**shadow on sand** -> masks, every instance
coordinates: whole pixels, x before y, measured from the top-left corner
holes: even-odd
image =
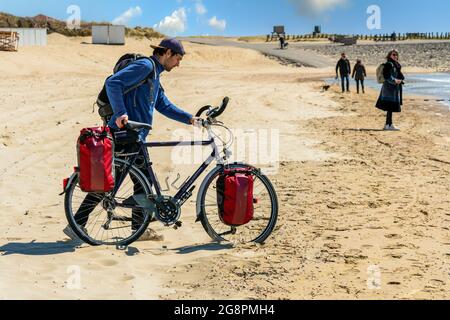
[[[4,245],[0,247],[1,256],[17,254],[22,255],[39,256],[54,255],[72,252],[75,252],[76,248],[80,246],[80,242],[71,241],[67,241],[47,242],[49,243],[41,242],[36,242],[34,240],[28,243],[22,243],[12,242]]]
[[[187,246],[179,248],[173,249],[176,250],[178,254],[187,254],[199,251],[211,251],[228,250],[233,248],[233,244],[228,243],[224,244],[216,243],[211,243],[207,244],[204,244],[191,246]]]
[[[364,129],[343,129],[343,131],[347,131],[360,132],[383,132],[386,130],[380,129],[366,129],[362,128]]]

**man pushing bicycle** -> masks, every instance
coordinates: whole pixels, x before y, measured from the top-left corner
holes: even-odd
[[[106,80],[105,84],[106,92],[112,108],[113,114],[107,124],[113,133],[121,130],[130,121],[153,125],[153,113],[155,109],[168,118],[185,124],[196,125],[200,119],[182,110],[168,100],[160,83],[160,75],[165,71],[169,72],[180,65],[185,53],[182,43],[178,40],[173,38],[166,38],[157,46],[150,46],[155,50],[150,58],[137,59]],[[88,194],[74,217],[81,227],[85,227],[90,215],[100,202],[99,197],[94,194]],[[139,241],[160,240],[163,238],[149,228],[141,237]],[[142,210],[133,210],[132,230],[139,228],[143,213]],[[121,147],[120,153],[132,153],[136,146],[132,144]],[[69,226],[64,229],[64,233],[73,239],[79,239]],[[149,129],[142,129],[139,134],[139,138],[144,142],[149,133]],[[137,184],[133,179],[135,193],[139,192],[136,188]],[[146,175],[148,171],[142,170]]]

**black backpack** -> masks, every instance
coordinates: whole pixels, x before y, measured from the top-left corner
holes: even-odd
[[[156,67],[152,59],[148,57],[138,54],[131,54],[126,54],[121,57],[116,64],[113,70],[113,74],[115,74],[128,66],[132,63],[139,60],[146,59],[150,60],[153,65],[153,71],[150,75],[140,82],[124,91],[123,96],[143,85],[150,81],[152,79],[156,79]],[[114,114],[108,95],[107,96],[106,86],[104,85],[95,103],[98,107],[98,112],[104,123],[106,125],[110,120]],[[105,82],[112,76],[110,76],[105,80]]]

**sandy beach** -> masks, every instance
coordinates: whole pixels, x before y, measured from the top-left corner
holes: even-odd
[[[278,171],[270,176],[278,193],[280,204],[279,220],[276,230],[264,245],[232,245],[212,243],[200,224],[195,223],[195,196],[183,208],[183,228],[176,230],[153,226],[166,238],[161,242],[139,242],[123,250],[106,247],[74,246],[61,231],[67,224],[64,213],[61,180],[70,175],[76,162],[75,144],[80,129],[101,124],[97,114],[92,112],[92,104],[118,57],[127,52],[151,53],[149,40],[127,39],[127,46],[91,45],[89,38],[68,38],[52,33],[47,47],[21,48],[18,53],[0,52],[0,109],[4,119],[0,136],[0,215],[3,222],[0,228],[0,299],[392,299],[450,299],[450,114],[443,106],[406,96],[404,112],[395,116],[395,122],[402,130],[398,132],[382,132],[385,115],[373,107],[378,93],[370,90],[366,96],[352,94],[340,95],[337,86],[323,92],[321,77],[333,75],[334,66],[317,69],[284,65],[253,50],[185,43],[188,52],[179,68],[163,76],[162,81],[167,95],[176,104],[194,114],[202,105],[219,104],[224,95],[231,98],[230,106],[220,120],[234,129],[280,130]],[[184,180],[199,164],[178,165],[171,162],[171,149],[150,153],[161,182],[180,173]],[[157,114],[150,140],[177,140],[176,130],[192,130]]]

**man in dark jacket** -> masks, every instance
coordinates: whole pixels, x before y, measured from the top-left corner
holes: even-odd
[[[282,50],[285,49],[286,42],[284,36],[282,35],[279,37],[280,47]]]
[[[163,89],[160,84],[160,74],[165,71],[170,72],[173,68],[178,67],[185,53],[184,48],[179,40],[172,38],[163,40],[159,46],[151,46],[155,50],[153,56],[149,59],[142,59],[131,64],[108,79],[106,83],[107,93],[114,111],[114,115],[108,125],[113,129],[118,129],[123,127],[127,123],[128,119],[138,122],[146,123],[151,125],[153,121],[153,114],[155,109],[170,119],[186,124],[194,124],[198,119],[190,114],[180,109],[169,101],[165,94]],[[153,72],[156,76],[151,81],[150,86],[142,86],[123,96],[125,89],[145,79]],[[142,130],[141,135],[142,141],[148,136],[148,130]]]
[[[339,72],[341,79],[342,88],[342,92],[345,92],[345,88],[348,92],[350,92],[349,85],[349,79],[351,72],[351,67],[350,62],[347,58],[345,53],[341,53],[341,59],[337,62],[336,69],[336,79],[338,79],[338,72]],[[347,82],[344,84],[344,80]],[[345,86],[346,83],[346,87]]]

